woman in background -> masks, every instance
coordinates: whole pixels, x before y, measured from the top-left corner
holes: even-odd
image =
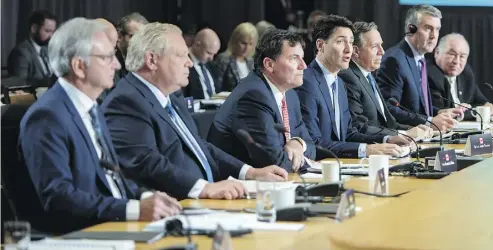
[[[254,25],[248,22],[246,22],[238,25],[233,31],[228,43],[227,50],[216,57],[214,64],[218,71],[218,81],[223,91],[227,91],[230,92],[238,83],[242,78],[246,77],[251,70],[253,70],[253,60],[252,58],[258,38],[258,34]]]

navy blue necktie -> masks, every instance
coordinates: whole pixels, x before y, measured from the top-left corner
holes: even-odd
[[[191,133],[183,121],[180,117],[176,112],[171,103],[172,102],[168,102],[166,109],[181,135],[180,135],[187,145],[199,160],[204,169],[206,173],[207,181],[211,183],[214,182],[212,173],[210,165],[204,153]]]
[[[372,75],[371,73],[367,75],[367,78],[369,82],[370,83],[376,98],[379,104],[378,106],[380,110],[383,115],[385,120],[386,120],[383,104],[383,103],[376,88],[376,85],[375,80]]]
[[[122,199],[127,199],[127,196],[121,175],[120,174],[119,169],[115,162],[111,159],[111,155],[108,143],[107,143],[103,134],[99,118],[99,112],[96,104],[90,109],[89,113],[91,117],[91,122],[94,130],[96,134],[96,138],[102,152],[102,160],[103,160],[111,164],[113,168],[109,173],[106,168],[108,174],[110,175],[115,182],[120,192]],[[105,164],[100,164],[103,165]]]
[[[204,80],[204,82],[206,86],[207,89],[206,90],[210,98],[213,94],[212,86],[209,77],[208,77],[206,65],[202,63],[198,64],[200,65]]]
[[[341,139],[340,122],[341,119],[340,114],[339,106],[338,93],[338,78],[336,78],[331,86],[332,96],[332,101],[334,112],[335,120],[337,135],[338,138]]]

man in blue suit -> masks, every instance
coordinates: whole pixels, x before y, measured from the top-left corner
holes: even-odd
[[[402,153],[403,149],[395,144],[408,145],[408,141],[398,136],[372,135],[364,135],[351,125],[351,115],[349,111],[347,93],[343,80],[336,75],[342,69],[347,69],[351,60],[353,39],[352,24],[347,18],[334,15],[329,15],[318,20],[314,25],[313,37],[317,48],[317,54],[315,59],[304,72],[303,85],[296,89],[301,102],[301,109],[304,121],[313,140],[316,144],[329,149],[339,156],[347,158],[365,157],[374,154],[386,154],[398,156]],[[382,144],[371,144],[373,143],[384,143]]]
[[[39,202],[43,211],[32,211],[38,216],[33,222],[33,227],[47,232],[64,233],[107,221],[144,220],[155,220],[164,217],[178,214],[181,208],[178,202],[164,193],[140,192],[136,185],[123,177],[119,171],[118,163],[104,118],[98,110],[95,100],[103,90],[112,87],[114,73],[120,66],[114,55],[114,48],[104,32],[105,26],[95,21],[82,18],[75,18],[65,23],[54,35],[49,45],[50,64],[58,77],[58,82],[34,104],[29,109],[21,121],[20,130],[20,144],[27,169],[37,195],[32,202]]]
[[[125,172],[132,178],[143,185],[160,190],[163,190],[180,199],[189,198],[231,199],[244,197],[246,190],[240,182],[233,180],[226,180],[230,176],[240,179],[262,179],[282,181],[287,180],[287,172],[276,166],[271,166],[261,169],[256,169],[233,157],[200,138],[194,122],[186,107],[183,99],[172,94],[188,84],[189,69],[192,65],[181,30],[176,25],[157,23],[151,23],[144,26],[131,39],[126,58],[126,67],[130,73],[120,81],[103,103],[102,109],[106,117],[115,148]]]
[[[284,30],[272,29],[264,34],[258,43],[255,55],[255,70],[242,80],[229,96],[216,115],[208,136],[208,140],[220,148],[240,159],[250,164],[261,166],[276,164],[289,171],[298,171],[301,167],[305,168],[305,157],[315,159],[315,147],[302,120],[299,105],[299,100],[296,94],[292,89],[302,84],[303,71],[306,67],[303,58],[303,39],[297,35]],[[248,134],[243,133],[245,130]]]
[[[432,122],[438,126],[440,130],[445,130],[453,128],[455,124],[453,118],[458,115],[463,115],[462,110],[453,108],[449,109],[440,110],[433,105],[427,81],[426,63],[424,54],[432,52],[436,46],[441,26],[441,12],[435,7],[428,5],[417,5],[408,10],[405,21],[406,37],[399,43],[388,50],[383,57],[381,66],[377,73],[376,81],[379,85],[384,101],[394,97],[403,107],[411,110],[412,112],[407,111],[399,107],[391,106],[390,111],[399,123],[415,126],[421,124]],[[421,115],[413,114],[417,113]]]

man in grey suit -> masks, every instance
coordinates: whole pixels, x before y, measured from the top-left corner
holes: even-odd
[[[391,135],[395,135],[395,130],[408,130],[412,126],[398,123],[387,107],[387,102],[383,98],[378,85],[371,73],[380,67],[382,57],[385,53],[382,46],[383,42],[376,23],[359,22],[355,22],[353,26],[354,28],[354,37],[352,59],[349,64],[349,68],[340,72],[339,75],[344,81],[347,91],[350,112],[352,117],[352,125],[362,133],[370,135],[376,134]],[[429,130],[428,126],[419,125],[421,130]]]
[[[47,46],[51,37],[55,31],[57,26],[56,16],[46,11],[35,11],[31,16],[29,20],[29,34],[28,38],[13,49],[10,53],[8,59],[8,72],[10,76],[15,76],[26,79],[44,79],[52,76],[52,71],[48,63]]]

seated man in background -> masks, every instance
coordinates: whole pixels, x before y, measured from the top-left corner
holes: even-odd
[[[48,44],[52,35],[55,31],[57,26],[57,21],[54,15],[46,11],[35,11],[31,16],[29,20],[29,37],[12,50],[9,55],[7,64],[9,76],[15,76],[26,79],[42,79],[52,77],[52,71],[50,67],[47,51]]]
[[[226,100],[219,110],[209,131],[208,140],[218,147],[243,161],[253,165],[264,166],[275,164],[291,172],[297,172],[302,166],[306,167],[304,157],[315,159],[315,148],[301,117],[300,105],[298,97],[293,89],[302,84],[303,71],[306,67],[303,58],[303,41],[301,37],[288,31],[276,29],[268,29],[261,38],[256,48],[255,59],[255,70],[239,83]]]
[[[454,118],[463,114],[462,109],[447,109],[441,110],[433,105],[427,79],[426,61],[424,55],[433,51],[436,46],[441,26],[441,12],[435,7],[428,5],[417,5],[412,7],[407,11],[405,21],[405,29],[406,35],[404,39],[396,45],[388,49],[382,59],[381,67],[377,70],[376,81],[380,88],[384,100],[387,101],[392,98],[399,102],[404,108],[393,106],[389,106],[390,111],[399,123],[414,126],[421,124],[431,125],[431,123],[436,124],[440,130],[448,130],[453,128],[456,122]],[[432,129],[437,129],[433,125]]]
[[[95,21],[82,18],[76,18],[66,22],[54,35],[49,47],[50,63],[55,73],[59,77],[57,83],[29,108],[20,124],[20,144],[26,165],[36,193],[37,198],[29,197],[34,202],[40,202],[40,211],[33,210],[33,227],[46,232],[65,233],[108,221],[143,220],[143,221],[156,220],[181,213],[181,206],[176,200],[161,192],[143,192],[132,182],[124,178],[119,171],[119,161],[114,151],[104,117],[99,111],[95,100],[103,90],[112,87],[114,72],[121,67],[115,57],[113,46],[104,32],[105,26]]]
[[[353,23],[354,33],[354,37],[352,59],[349,63],[349,68],[339,72],[338,76],[344,81],[346,87],[350,113],[352,118],[352,125],[360,132],[369,135],[379,134],[388,135],[396,135],[395,130],[406,130],[411,129],[411,126],[398,123],[389,111],[387,107],[387,103],[383,98],[372,74],[372,72],[379,68],[384,51],[382,46],[383,42],[377,27],[376,23],[358,22]],[[423,125],[419,125],[420,127],[410,131],[406,134],[415,136],[430,131],[429,127]],[[421,133],[418,130],[426,130]]]
[[[220,41],[218,35],[212,30],[207,28],[198,32],[194,39],[192,46],[190,48],[190,58],[192,59],[193,65],[190,72],[189,79],[189,84],[184,88],[184,97],[192,97],[195,99],[210,99],[215,94],[221,91],[221,87],[217,79],[216,72],[211,63],[220,48]]]
[[[172,94],[188,84],[189,69],[192,65],[186,44],[178,27],[171,24],[151,23],[143,26],[133,37],[128,48],[126,66],[130,73],[119,81],[117,86],[104,101],[102,106],[114,144],[124,172],[139,183],[148,187],[164,191],[179,199],[190,198],[232,199],[244,197],[246,190],[240,182],[233,180],[226,180],[230,176],[240,179],[259,179],[283,181],[287,180],[287,172],[277,166],[255,169],[217,148],[199,137],[196,125],[186,107],[184,99]]]
[[[458,107],[454,103],[458,103],[468,107],[472,107],[484,105],[490,107],[493,116],[493,106],[481,92],[478,86],[475,82],[475,78],[472,69],[467,63],[468,56],[470,51],[469,45],[466,39],[460,34],[456,33],[452,33],[441,38],[435,52],[435,58],[427,64],[428,78],[433,104],[439,108],[444,109]],[[465,112],[465,119],[473,119],[470,112]]]
[[[348,158],[361,158],[375,154],[386,154],[394,156],[399,156],[405,152],[398,144],[405,146],[409,145],[408,141],[399,136],[367,135],[358,132],[352,125],[347,96],[343,80],[338,77],[339,70],[349,68],[353,47],[353,39],[352,24],[347,18],[335,15],[328,15],[320,18],[314,25],[313,37],[315,41],[317,52],[315,59],[304,72],[303,85],[296,90],[300,99],[303,119],[314,142],[318,145],[331,150],[338,156]]]

